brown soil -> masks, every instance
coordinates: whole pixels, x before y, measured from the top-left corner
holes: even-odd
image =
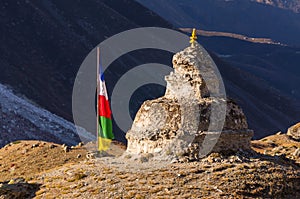
[[[280,156],[283,158],[288,158],[289,160],[293,160],[299,167],[300,165],[300,158],[299,156],[295,156],[295,151],[300,148],[300,142],[294,140],[289,137],[288,135],[284,134],[280,134],[278,135],[274,135],[266,137],[260,140],[258,140],[252,141],[252,148],[256,151],[263,154],[274,156]]]
[[[295,149],[300,147],[300,143],[291,139],[286,135],[276,135],[252,142],[254,151],[240,151],[234,154],[221,154],[213,153],[199,162],[181,163],[174,163],[159,169],[139,170],[138,164],[145,164],[138,161],[136,170],[126,170],[113,164],[109,165],[100,160],[86,158],[87,149],[78,146],[66,153],[61,146],[56,144],[36,141],[23,141],[8,145],[0,150],[0,182],[0,198],[12,198],[16,196],[28,196],[38,198],[295,198],[300,197],[300,178],[299,157],[293,156]],[[122,144],[113,143],[114,151],[119,155],[126,149]],[[124,166],[130,160],[124,160]],[[32,148],[33,144],[39,145]],[[80,153],[81,157],[77,158]]]
[[[9,180],[13,178],[22,177],[28,179],[30,179],[34,174],[64,165],[70,163],[78,163],[86,158],[86,152],[85,148],[81,147],[76,147],[68,152],[66,153],[63,149],[61,145],[57,144],[40,141],[16,141],[0,149],[0,181],[5,181]],[[81,158],[77,158],[80,153]]]

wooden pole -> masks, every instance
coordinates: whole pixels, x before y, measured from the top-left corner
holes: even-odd
[[[96,148],[97,146],[97,151],[99,151],[99,113],[98,104],[99,96],[98,96],[100,91],[99,90],[99,83],[100,85],[99,75],[100,73],[99,72],[100,56],[100,49],[101,48],[97,47],[97,53],[96,51],[97,58],[96,75],[97,85],[96,89],[97,87],[96,102],[96,127],[97,139],[96,144],[97,144]]]

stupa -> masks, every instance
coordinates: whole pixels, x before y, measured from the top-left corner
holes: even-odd
[[[172,60],[174,71],[165,77],[167,84],[165,95],[157,99],[145,101],[142,105],[137,113],[132,126],[126,135],[128,141],[127,154],[154,154],[150,157],[160,156],[191,160],[197,160],[213,152],[225,152],[250,149],[250,141],[253,135],[253,131],[249,130],[246,118],[240,107],[232,100],[226,99],[220,76],[212,59],[206,51],[196,40],[196,33],[194,29],[191,39],[191,45],[182,51],[175,54]]]

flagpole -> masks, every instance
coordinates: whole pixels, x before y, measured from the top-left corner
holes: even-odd
[[[96,71],[97,69],[96,76],[97,84],[96,89],[97,87],[96,100],[96,127],[97,139],[96,143],[97,151],[99,151],[99,110],[98,106],[99,102],[98,103],[99,97],[99,83],[100,85],[99,78],[99,73],[100,57],[100,49],[101,48],[97,47],[97,53],[96,51],[97,57],[97,64]]]

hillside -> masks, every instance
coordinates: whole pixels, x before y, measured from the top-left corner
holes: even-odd
[[[17,1],[1,0],[0,5],[0,71],[0,199],[21,198],[83,198],[136,198],[140,199],[157,198],[288,198],[300,198],[300,123],[296,124],[300,117],[300,50],[298,1],[266,0],[213,0],[205,1],[163,0],[139,1],[121,0],[35,0]],[[85,58],[97,44],[116,34],[129,29],[148,26],[161,27],[183,31],[188,35],[192,27],[198,27],[198,41],[208,52],[216,64],[224,82],[227,96],[211,97],[205,88],[210,81],[218,91],[219,82],[212,78],[214,74],[208,66],[214,66],[205,56],[206,52],[194,41],[188,50],[178,53],[172,61],[172,53],[157,49],[141,49],[129,52],[116,59],[104,73],[110,98],[117,83],[127,72],[144,63],[158,63],[169,66],[173,65],[175,70],[165,79],[169,86],[165,96],[157,100],[145,101],[163,96],[166,88],[153,84],[145,84],[133,92],[129,104],[124,104],[122,99],[116,98],[125,108],[129,107],[130,116],[134,119],[137,109],[141,110],[127,136],[113,121],[113,129],[116,139],[112,141],[110,149],[104,152],[96,152],[95,135],[72,123],[72,90],[77,71]],[[226,117],[221,134],[209,126],[221,118],[225,111]],[[201,154],[214,142],[212,153],[202,158]],[[225,101],[228,110],[213,109],[213,102],[219,107]],[[120,44],[110,49],[112,54],[118,55]],[[155,77],[159,75],[145,72],[141,77]],[[81,101],[85,103],[93,105],[93,100]],[[136,75],[129,84],[140,78]],[[210,78],[205,83],[202,75]],[[84,116],[88,113],[78,111]]]
[[[79,131],[76,131],[75,125],[68,121],[38,106],[32,102],[28,100],[24,99],[23,100],[24,96],[17,96],[11,89],[1,84],[0,85],[0,147],[17,140],[41,140],[58,143],[72,145],[77,144],[80,140],[79,136],[84,140],[91,140],[95,138],[95,136],[88,133],[83,129],[78,128]]]
[[[7,85],[13,92],[55,115],[72,122],[72,102],[71,98],[73,85],[78,69],[86,56],[98,43],[115,34],[132,28],[150,26],[172,28],[173,25],[135,1],[118,0],[114,1],[102,0],[51,1],[47,0],[38,1],[22,1],[18,2],[5,0],[0,2],[0,6],[2,18],[0,20],[2,37],[0,37],[1,44],[0,51],[0,83]],[[258,44],[225,37],[200,37],[199,42],[210,52],[222,73],[229,98],[234,98],[243,109],[249,119],[250,128],[255,130],[256,139],[278,131],[284,131],[286,127],[297,121],[299,117],[299,100],[300,92],[298,86],[300,72],[298,68],[299,52],[298,48],[274,45]],[[145,49],[128,53],[118,59],[109,66],[106,77],[108,92],[111,94],[116,83],[121,76],[136,66],[145,63],[158,63],[169,65],[173,55],[164,51],[152,49]],[[31,122],[27,124],[25,118],[25,128],[17,132],[23,136],[16,136],[9,133],[8,128],[13,129],[7,120],[2,120],[2,126],[8,126],[7,130],[3,129],[2,138],[8,142],[18,139],[38,139],[64,143],[53,135],[61,130],[47,130],[47,133],[35,133],[43,131],[34,126],[29,137],[24,130],[32,126]],[[144,85],[133,94],[130,103],[130,113],[133,118],[140,105],[146,100],[156,98],[163,94],[164,88],[154,85]],[[125,142],[125,133],[114,124],[116,139]],[[236,24],[226,24],[227,28],[236,28]],[[71,142],[79,142],[76,135]],[[253,38],[256,34],[245,34]],[[182,14],[186,21],[190,18]],[[212,6],[209,1],[206,6]],[[181,20],[180,16],[174,18]],[[287,34],[285,38],[291,38]],[[260,34],[259,38],[265,36]],[[20,117],[18,121],[24,120]]]
[[[222,154],[214,153],[198,162],[182,163],[174,163],[159,169],[140,169],[138,167],[148,163],[141,160],[135,163],[135,170],[131,169],[126,159],[122,159],[123,165],[118,165],[117,160],[108,165],[100,159],[87,159],[85,147],[76,146],[66,153],[61,145],[37,141],[23,141],[12,143],[0,149],[0,172],[5,175],[0,175],[0,198],[8,198],[15,197],[24,198],[28,197],[39,198],[121,198],[146,198],[171,197],[189,198],[194,197],[217,198],[221,197],[238,198],[254,198],[261,197],[268,198],[272,197],[281,198],[299,197],[300,185],[300,172],[299,168],[300,156],[295,153],[295,148],[300,148],[300,143],[291,139],[286,134],[269,136],[251,143],[255,151],[240,151],[235,154]],[[110,153],[118,157],[124,149],[122,145],[115,143]]]
[[[300,1],[298,0],[287,0],[289,1],[283,0],[254,0],[252,1],[256,1],[256,2],[264,4],[269,5],[280,8],[291,10],[297,13],[299,13],[300,11]]]
[[[16,93],[25,98],[30,100],[39,106],[67,120],[72,122],[72,90],[75,78],[79,68],[84,59],[91,50],[98,44],[105,39],[120,32],[141,26],[172,27],[169,23],[165,21],[144,7],[134,1],[118,0],[114,1],[102,0],[79,0],[73,1],[69,0],[63,1],[58,0],[52,1],[48,0],[36,1],[31,0],[25,1],[13,1],[5,0],[0,2],[0,14],[1,12],[0,27],[1,35],[0,40],[1,44],[0,51],[0,83],[7,85]],[[131,64],[126,65],[123,63],[127,60],[116,61],[118,67],[108,79],[109,85],[113,85],[120,75],[139,63],[144,63],[143,58],[128,58]],[[157,53],[150,57],[169,61]],[[124,135],[119,134],[116,138],[124,140]],[[130,9],[122,9],[125,7],[130,7]],[[23,138],[19,137],[19,139],[25,139],[25,134]],[[33,135],[29,138],[33,139]]]
[[[239,41],[228,38],[211,39],[202,37],[200,39],[205,47],[210,46],[219,56],[211,54],[214,60],[218,66],[223,79],[228,97],[233,98],[242,108],[246,115],[250,128],[255,130],[255,137],[256,139],[281,131],[286,131],[286,127],[298,121],[300,112],[299,93],[297,83],[299,79],[300,72],[297,67],[297,62],[291,61],[298,59],[297,50],[290,51],[289,48],[271,45],[257,44],[250,44],[243,41]],[[215,45],[216,40],[224,45]]]
[[[196,33],[199,35],[209,37],[227,37],[242,40],[249,42],[255,43],[270,44],[283,45],[284,47],[284,44],[279,43],[281,42],[276,42],[268,38],[256,38],[238,34],[234,33],[222,32],[212,31],[200,30],[196,30]],[[191,33],[193,29],[189,28],[179,28],[179,30],[180,30],[187,33]]]
[[[206,30],[222,32],[227,32],[251,36],[252,37],[268,38],[283,43],[291,45],[300,46],[300,40],[298,36],[300,33],[300,15],[291,11],[272,6],[251,1],[252,0],[237,0],[235,1],[219,0],[204,1],[192,0],[187,3],[183,0],[167,0],[163,1],[157,0],[150,1],[144,0],[136,0],[155,12],[178,28],[187,27],[193,27]],[[288,4],[293,1],[284,1]],[[276,1],[267,1],[271,3]]]
[[[64,147],[61,145],[53,143],[40,141],[16,141],[11,143],[0,149],[1,151],[0,162],[1,160],[0,171],[1,175],[0,180],[2,182],[13,178],[22,177],[26,179],[30,179],[33,175],[32,174],[38,173],[61,166],[67,164],[74,163],[78,163],[81,161],[86,159],[87,149],[79,146],[72,148],[67,154],[64,150]]]
[[[99,43],[108,37],[125,30],[142,26],[155,26],[172,27],[169,24],[137,3],[121,0],[114,1],[114,2],[102,0],[72,1],[68,0],[64,1],[51,1],[47,0],[37,1],[13,1],[5,0],[0,2],[1,16],[0,22],[1,28],[0,68],[2,72],[0,75],[1,83],[10,85],[15,91],[24,95],[38,104],[50,111],[69,120],[72,120],[71,107],[71,94],[74,81],[77,72],[86,55]],[[143,20],[133,17],[131,10],[121,9],[127,6],[134,10],[136,15],[143,15]]]

